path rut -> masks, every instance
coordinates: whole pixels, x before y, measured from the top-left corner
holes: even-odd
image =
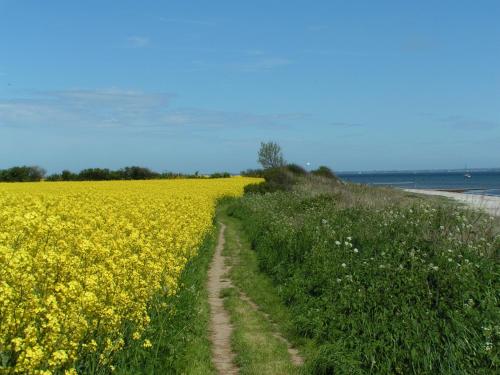
[[[208,273],[208,282],[207,286],[208,292],[208,299],[210,307],[210,339],[212,343],[212,360],[219,374],[226,374],[230,375],[239,373],[238,369],[234,362],[235,355],[231,347],[231,336],[233,329],[228,312],[224,309],[224,302],[221,296],[221,290],[233,286],[227,275],[228,270],[225,264],[225,258],[222,254],[225,242],[224,234],[226,226],[221,222],[216,250]]]

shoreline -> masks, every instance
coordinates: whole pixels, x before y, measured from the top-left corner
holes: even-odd
[[[412,193],[430,195],[447,197],[475,208],[483,210],[489,214],[495,216],[500,216],[500,197],[494,196],[474,194],[472,193],[466,194],[457,190],[447,190],[439,189],[441,190],[421,189],[403,189],[404,191]],[[469,189],[464,191],[470,191]]]

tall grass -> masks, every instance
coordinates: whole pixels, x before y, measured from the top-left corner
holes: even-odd
[[[195,375],[216,374],[212,363],[208,333],[209,309],[207,301],[206,277],[210,261],[215,247],[216,231],[214,230],[206,238],[197,255],[186,266],[181,276],[179,290],[176,295],[167,297],[159,297],[151,302],[150,313],[151,321],[144,335],[151,343],[152,347],[145,347],[142,340],[136,341],[130,340],[123,351],[119,352],[114,361],[114,374],[191,374]],[[97,373],[110,373],[110,369],[101,369]],[[87,367],[84,373],[91,373]]]
[[[260,268],[272,278],[284,302],[289,306],[297,334],[310,338],[317,344],[316,355],[308,361],[307,368],[314,374],[346,373],[395,374],[478,374],[497,373],[500,364],[498,346],[500,314],[498,303],[500,286],[498,257],[500,250],[500,239],[495,235],[492,221],[484,215],[454,207],[441,201],[409,197],[404,193],[392,190],[329,183],[316,177],[307,177],[291,191],[248,195],[232,207],[232,214],[242,220],[258,256]]]

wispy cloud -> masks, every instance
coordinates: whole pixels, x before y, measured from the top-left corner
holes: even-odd
[[[222,69],[226,73],[252,73],[267,72],[294,64],[293,61],[287,58],[270,55],[261,50],[239,50],[237,51],[232,51],[232,57],[224,62],[213,60],[205,60],[197,59],[191,61],[189,66],[185,67],[190,71],[199,71],[203,70],[207,71],[216,70],[218,71]]]
[[[237,70],[243,72],[257,72],[268,71],[272,70],[276,68],[283,67],[292,64],[292,61],[286,58],[276,57],[259,57],[253,59],[249,61],[245,61],[231,64],[230,65]]]
[[[250,56],[262,56],[266,54],[263,50],[257,49],[248,49],[243,51],[244,54]]]
[[[0,126],[9,127],[77,127],[102,128],[132,126],[141,126],[147,120],[163,113],[167,108],[171,95],[160,93],[144,93],[139,91],[112,89],[98,90],[68,90],[39,92],[20,98],[4,99],[0,100]]]
[[[452,115],[440,119],[440,121],[455,129],[460,130],[491,130],[500,127],[500,121],[495,121],[480,119],[475,119],[457,115]]]
[[[126,41],[127,42],[127,46],[131,48],[144,48],[150,46],[151,43],[150,38],[143,36],[129,36]]]
[[[286,127],[308,117],[310,115],[303,113],[262,114],[247,113],[245,112],[233,112],[194,108],[184,108],[170,111],[162,119],[163,124],[177,126],[193,126],[203,128],[208,130],[215,128],[238,128],[279,127]]]
[[[343,122],[332,122],[331,121],[330,126],[334,127],[345,128],[356,128],[363,127],[364,125],[359,123]]]
[[[404,39],[400,46],[401,51],[407,53],[422,53],[429,52],[435,50],[439,48],[439,44],[437,39],[433,39],[427,38],[420,36],[414,36]]]
[[[208,20],[190,19],[181,18],[177,18],[159,17],[159,19],[161,22],[177,24],[195,25],[204,26],[215,26],[216,22]]]
[[[22,98],[0,99],[0,127],[52,129],[70,129],[74,128],[100,130],[116,130],[142,133],[154,131],[187,129],[202,132],[217,129],[226,129],[259,128],[264,129],[294,126],[309,115],[301,113],[263,114],[223,111],[195,108],[170,108],[173,95],[164,93],[147,93],[139,91],[114,89],[98,90],[68,90],[40,92]]]

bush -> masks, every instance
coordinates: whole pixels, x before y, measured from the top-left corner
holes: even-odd
[[[333,179],[338,179],[338,178],[330,168],[325,166],[320,166],[318,169],[311,171],[311,174],[328,178]]]
[[[284,302],[289,306],[297,335],[312,339],[318,347],[317,355],[308,362],[314,373],[417,374],[478,374],[495,373],[500,365],[498,347],[500,313],[497,300],[500,288],[498,255],[500,251],[500,238],[495,238],[488,223],[481,218],[474,219],[477,223],[473,225],[468,213],[445,206],[432,206],[424,202],[407,207],[391,206],[371,210],[362,206],[344,208],[334,196],[322,195],[313,197],[303,193],[276,192],[272,194],[245,196],[233,210],[233,214],[242,220],[257,254],[260,268],[273,279]]]
[[[285,168],[271,168],[263,171],[263,176],[265,181],[261,183],[247,185],[244,189],[245,194],[261,194],[273,192],[278,191],[290,191],[293,187],[296,182],[296,180],[293,174]]]
[[[241,172],[240,174],[245,177],[249,177],[262,178],[264,177],[264,171],[261,169],[248,169],[246,170]]]
[[[301,166],[297,164],[288,164],[285,168],[289,171],[295,175],[302,176],[308,175],[307,174],[308,172]]]

